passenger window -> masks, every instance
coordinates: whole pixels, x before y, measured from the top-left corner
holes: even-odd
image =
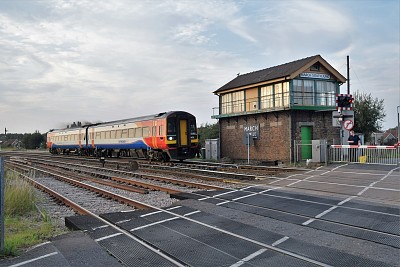
[[[142,137],[142,128],[136,128],[135,131],[135,138],[139,138]]]
[[[135,135],[135,129],[131,128],[127,131],[129,132],[128,135],[129,138],[133,138]]]
[[[149,127],[143,127],[143,137],[147,137],[150,136]]]
[[[123,129],[125,130],[122,130],[121,138],[127,138],[128,136],[128,129]]]
[[[120,139],[122,135],[122,130],[117,130],[116,133],[116,139]]]

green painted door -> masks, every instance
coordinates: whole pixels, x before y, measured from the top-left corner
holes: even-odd
[[[302,126],[301,129],[301,158],[302,160],[311,159],[312,157],[312,149],[311,145],[312,135],[312,127],[310,126]]]

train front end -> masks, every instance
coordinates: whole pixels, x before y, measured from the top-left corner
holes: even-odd
[[[189,159],[194,158],[198,149],[198,138],[196,122],[196,118],[191,114],[186,112],[180,111],[173,112],[167,113],[166,120],[166,140],[165,142],[168,148],[168,153],[172,159],[181,160]]]

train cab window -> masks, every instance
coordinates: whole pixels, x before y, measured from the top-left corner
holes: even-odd
[[[150,135],[150,131],[149,127],[143,127],[143,137],[149,137]]]
[[[191,125],[189,125],[190,129],[189,127],[190,131],[190,137],[193,141],[193,139],[197,139],[198,138],[197,134],[197,130],[196,123],[194,120],[190,120],[189,124]]]
[[[167,134],[176,134],[176,125],[174,120],[170,119],[168,120],[167,129]]]
[[[190,121],[190,134],[193,135],[197,134],[197,130],[196,125],[194,121]]]

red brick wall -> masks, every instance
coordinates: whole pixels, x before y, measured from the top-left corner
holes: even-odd
[[[220,151],[221,157],[228,157],[235,160],[247,160],[247,146],[243,143],[244,127],[259,124],[260,128],[259,139],[254,141],[254,145],[250,145],[250,159],[254,161],[266,161],[266,162],[279,160],[289,164],[291,155],[291,147],[293,144],[293,140],[301,140],[301,125],[313,126],[313,134],[312,139],[327,139],[328,143],[332,145],[332,140],[339,140],[339,128],[332,127],[332,111],[312,111],[294,110],[290,111],[281,111],[239,116],[228,118],[220,118]]]

